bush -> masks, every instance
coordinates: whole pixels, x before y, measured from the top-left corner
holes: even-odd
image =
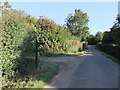
[[[97,47],[101,50],[108,54],[117,58],[120,60],[120,56],[119,53],[120,49],[120,45],[116,44],[98,44]]]
[[[3,77],[5,82],[7,82],[7,81],[12,79],[12,78],[16,77],[17,73],[18,74],[20,73],[18,72],[20,68],[20,67],[24,65],[24,62],[27,62],[29,65],[30,63],[29,68],[33,63],[32,64],[27,61],[22,57],[25,57],[26,53],[28,53],[27,51],[29,50],[29,54],[33,48],[33,44],[31,42],[32,38],[31,36],[33,29],[29,23],[27,23],[26,16],[26,15],[23,11],[19,11],[12,9],[4,10],[3,8],[2,13],[2,14],[1,18],[2,16],[1,30],[0,32],[2,37],[0,38],[1,48],[0,46],[1,53],[1,57],[0,57],[2,69],[2,77]],[[22,68],[23,72],[26,68],[24,68],[26,67]],[[20,63],[21,62],[23,63]]]
[[[55,54],[53,53],[58,53],[71,52],[71,46],[72,48],[70,41],[78,41],[80,44],[79,39],[79,38],[72,35],[70,31],[69,30],[64,28],[61,26],[55,24],[55,22],[53,25],[53,21],[49,20],[50,19],[46,19],[43,21],[44,25],[38,23],[40,23],[39,19],[36,25],[36,29],[38,29],[34,32],[36,36],[34,37],[36,37],[39,44],[39,51],[41,55],[44,55],[52,53]],[[47,22],[49,22],[49,25],[47,25]],[[48,28],[45,28],[45,24],[46,26]],[[81,46],[77,47],[79,48]],[[77,50],[78,52],[78,48]]]
[[[69,52],[75,52],[82,51],[82,48],[83,46],[81,42],[76,40],[72,40],[70,41],[71,49]],[[73,42],[77,42],[77,45],[76,46],[72,46],[71,42],[72,43]]]

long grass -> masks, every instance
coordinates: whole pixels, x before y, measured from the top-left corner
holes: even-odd
[[[59,67],[54,64],[50,62],[46,61],[42,61],[44,60],[40,61],[40,63],[38,67],[35,71],[32,71],[33,74],[31,76],[27,77],[26,76],[23,80],[20,78],[16,80],[18,81],[11,81],[7,86],[3,87],[3,89],[6,88],[43,88],[48,82],[49,81],[54,77],[52,76],[55,76],[58,72],[59,69],[57,68]]]
[[[82,51],[80,52],[75,52],[71,53],[73,52],[67,53],[58,53],[52,54],[54,53],[46,54],[47,57],[59,57],[72,56],[80,56],[85,54],[86,52],[87,51]]]

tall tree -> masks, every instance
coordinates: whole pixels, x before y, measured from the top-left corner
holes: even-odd
[[[88,32],[89,29],[87,25],[89,20],[88,16],[86,15],[88,14],[83,12],[79,9],[75,9],[74,14],[69,14],[67,18],[66,19],[66,25],[69,30],[70,30],[73,35],[80,37],[81,40],[84,41],[86,39]]]
[[[112,33],[114,40],[115,38],[116,43],[120,43],[120,19],[119,14],[116,20],[116,21],[111,29],[111,35]]]
[[[95,36],[96,38],[96,42],[98,43],[102,41],[104,34],[103,33],[99,31],[100,32],[97,32]]]
[[[94,35],[90,35],[87,37],[87,41],[89,45],[95,45],[97,43],[96,38]]]
[[[102,43],[107,43],[108,44],[115,43],[115,39],[112,37],[114,37],[111,32],[112,31],[106,31],[102,34],[104,34],[102,41]]]

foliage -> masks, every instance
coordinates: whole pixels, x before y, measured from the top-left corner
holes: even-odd
[[[120,43],[120,27],[114,27],[112,28],[111,29],[111,33],[115,42],[118,43]]]
[[[25,65],[24,64],[28,59],[25,58],[25,53],[29,53],[26,55],[29,55],[33,49],[33,44],[31,42],[32,39],[31,36],[33,29],[29,23],[27,23],[26,14],[22,11],[18,11],[13,9],[4,8],[8,6],[4,6],[4,7],[2,10],[2,15],[0,17],[2,17],[1,29],[0,32],[2,37],[0,38],[1,46],[0,48],[1,52],[1,59],[0,57],[2,69],[2,76],[5,83],[6,83],[6,81],[10,80],[14,77],[16,77],[16,75],[22,73],[18,71],[24,71],[26,66],[22,68],[21,66]],[[27,64],[30,64],[29,67],[34,63],[27,62]],[[4,5],[8,5],[7,3]],[[30,50],[29,52],[27,51]]]
[[[110,44],[115,43],[115,41],[114,37],[111,32],[112,31],[105,31],[104,34],[102,41],[102,43]]]
[[[37,20],[35,27],[36,25],[36,30],[34,32],[36,38],[39,44],[39,48],[40,54],[46,54],[55,53],[70,52],[71,50],[71,46],[72,48],[70,41],[73,40],[77,40],[79,43],[79,38],[72,35],[71,34],[69,30],[67,29],[65,29],[61,26],[56,24],[52,21],[46,18],[45,19],[45,20],[38,19],[38,22]]]
[[[38,19],[36,23],[35,24],[35,25],[37,29],[41,29],[41,31],[48,32],[54,32],[58,29],[56,28],[59,28],[59,25],[58,25],[53,21],[49,19],[46,17],[42,18],[44,19]]]
[[[109,58],[114,61],[118,63],[120,63],[120,60],[119,60],[113,56],[102,51],[97,47],[95,45],[95,49],[99,51],[100,53],[104,55],[108,58]]]
[[[87,38],[88,44],[90,45],[94,45],[98,43],[101,43],[103,39],[104,34],[103,33],[99,31],[100,32],[97,32],[95,36],[93,35],[89,35]]]
[[[120,18],[118,16],[116,20],[116,21],[110,30],[112,31],[106,32],[108,31],[104,32],[104,36],[102,42],[105,43],[116,43],[120,44]]]
[[[80,9],[76,10],[78,9],[75,9],[74,14],[69,14],[67,18],[65,19],[67,20],[66,23],[67,21],[66,25],[68,29],[69,29],[73,36],[74,35],[80,37],[80,38],[82,41],[86,40],[86,36],[87,38],[89,28],[88,28],[87,24],[89,20],[87,14],[88,13],[83,13]]]
[[[28,15],[23,11],[19,11],[11,8],[11,5],[7,2],[5,2],[3,6],[0,7],[0,9],[2,12],[1,16],[0,17],[1,21],[0,22],[0,56],[1,67],[0,68],[2,72],[3,85],[9,83],[9,81],[13,80],[19,77],[23,77],[31,75],[32,71],[38,68],[34,67],[36,66],[34,58],[34,46],[36,39],[39,45],[39,50],[41,55],[47,53],[54,53],[71,52],[71,47],[72,49],[71,42],[72,41],[77,41],[78,43],[78,45],[75,50],[77,52],[82,46],[80,40],[83,39],[85,40],[88,30],[87,24],[88,20],[87,14],[79,10],[75,10],[74,18],[72,18],[74,23],[78,22],[77,23],[78,25],[74,27],[76,27],[75,31],[77,35],[73,35],[68,28],[63,28],[62,26],[58,25],[53,21],[47,18],[43,19],[37,19]],[[52,77],[51,75],[53,75],[53,72],[55,73],[57,69],[52,66],[47,68],[47,66],[44,66],[48,69],[51,69],[51,67],[53,71],[48,72],[44,72],[44,75],[40,77],[40,78],[45,76],[44,81],[46,81]],[[45,64],[43,62],[41,66]],[[28,85],[25,83],[24,83],[24,84]],[[39,74],[38,77],[39,79]]]
[[[97,43],[96,38],[94,35],[90,35],[87,37],[87,41],[89,45],[95,45]]]
[[[32,74],[30,77],[25,77],[21,79],[22,78],[15,80],[17,81],[12,81],[8,83],[9,84],[3,87],[4,88],[43,88],[46,83],[55,75],[56,75],[58,71],[58,67],[55,65],[49,62],[42,60],[37,69],[36,69],[32,71],[31,70]]]
[[[96,38],[96,42],[99,43],[102,41],[103,37],[103,33],[99,31],[100,32],[97,32],[95,36]]]
[[[120,45],[114,44],[98,44],[97,46],[98,48],[106,53],[111,55],[119,59],[120,61],[120,57],[119,53],[120,49]]]

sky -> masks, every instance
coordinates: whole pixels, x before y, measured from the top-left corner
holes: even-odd
[[[86,12],[89,18],[89,22],[88,25],[90,29],[89,28],[90,33],[95,35],[98,31],[104,32],[105,31],[109,31],[112,26],[113,26],[114,22],[116,19],[118,12],[118,2],[10,2],[10,3],[14,9],[20,10],[24,10],[26,13],[32,15],[30,16],[35,16],[37,18],[40,16],[45,16],[54,21],[58,24],[63,25],[65,24],[65,18],[69,15],[67,14],[74,13],[75,8],[76,9],[79,9],[83,11],[85,14]]]

